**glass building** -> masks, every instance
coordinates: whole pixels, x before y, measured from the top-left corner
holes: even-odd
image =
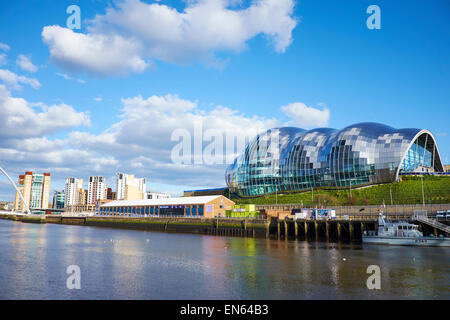
[[[44,180],[44,175],[42,174],[33,174],[31,189],[31,195],[30,208],[42,208],[42,196]]]
[[[444,172],[435,138],[430,131],[423,129],[397,129],[378,123],[359,123],[340,130],[328,128],[323,128],[308,130],[292,127],[274,128],[256,136],[245,148],[244,152],[227,168],[225,176],[228,187],[234,192],[242,196],[253,196],[282,191],[299,191],[319,187],[340,188],[350,186],[357,186],[396,181],[400,173],[415,172]]]

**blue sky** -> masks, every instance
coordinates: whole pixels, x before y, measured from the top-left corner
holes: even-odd
[[[222,4],[199,10],[190,16],[191,24],[182,38],[171,36],[178,30],[171,25],[159,24],[158,12],[173,17],[192,8],[206,6],[203,1],[41,1],[3,1],[0,5],[0,43],[7,44],[0,69],[11,72],[3,76],[4,94],[11,99],[21,98],[38,114],[48,112],[48,106],[71,106],[63,112],[68,117],[42,116],[48,123],[36,132],[24,133],[17,127],[2,137],[0,162],[15,177],[26,170],[49,170],[53,177],[52,189],[62,188],[66,175],[85,179],[92,174],[106,175],[109,186],[115,187],[114,172],[123,171],[147,177],[150,189],[178,193],[184,189],[223,186],[223,165],[172,169],[166,165],[167,155],[175,143],[170,143],[170,132],[177,128],[176,118],[182,128],[198,116],[220,130],[220,118],[226,123],[234,121],[238,132],[255,123],[262,127],[287,124],[308,127],[324,124],[329,127],[342,128],[353,123],[371,121],[384,123],[397,128],[426,128],[435,133],[444,163],[450,163],[449,103],[450,99],[450,5],[448,1],[295,1],[291,0],[237,1],[212,0]],[[253,13],[240,20],[227,16],[222,20],[210,20],[208,12],[240,12],[265,2],[271,9],[269,14]],[[66,30],[67,6],[77,4],[81,10],[81,30]],[[280,107],[300,102],[309,111],[319,110],[318,117],[295,118]],[[368,30],[366,8],[374,3],[381,8],[381,30]],[[126,42],[89,50],[90,40],[117,37]],[[144,10],[138,18],[126,20],[134,5],[145,9],[149,5],[167,10],[156,10],[147,18]],[[11,194],[4,178],[0,178],[0,199],[11,200]],[[16,61],[20,55],[26,56],[38,70],[23,69]],[[40,86],[33,88],[26,79],[11,81],[12,74],[39,81]],[[106,53],[116,49],[125,54],[116,61]],[[152,107],[157,113],[143,116],[139,123],[135,116]],[[39,145],[54,158],[39,156]],[[32,127],[36,123],[26,118],[22,124]],[[87,36],[76,44],[78,34]],[[222,108],[234,111],[233,116]]]

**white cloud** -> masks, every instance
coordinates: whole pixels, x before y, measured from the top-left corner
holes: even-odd
[[[62,186],[65,176],[70,175],[74,172],[83,173],[98,167],[98,157],[86,151],[70,148],[67,139],[49,139],[49,135],[78,126],[90,124],[89,114],[75,111],[71,106],[64,104],[47,106],[43,103],[31,103],[24,99],[12,96],[10,92],[4,85],[0,85],[0,158],[3,166],[13,178],[27,170],[39,172],[52,172],[52,189]],[[14,200],[14,193],[10,186],[0,186],[0,199]],[[104,157],[107,159],[112,157]]]
[[[22,70],[30,72],[36,72],[38,69],[39,68],[32,63],[30,58],[22,54],[20,54],[17,59],[16,62],[20,67]]]
[[[90,124],[89,116],[85,113],[75,111],[71,106],[64,104],[48,106],[40,103],[36,104],[42,109],[41,112],[37,112],[35,107],[24,99],[11,96],[11,94],[4,85],[0,85],[0,119],[2,119],[2,124],[0,127],[0,140],[4,140],[14,138],[42,138],[43,135],[49,134],[60,130],[69,128],[73,126],[88,125]]]
[[[6,63],[6,55],[7,54],[3,53],[1,54],[0,55],[0,65],[5,65]]]
[[[155,185],[163,185],[170,189],[225,186],[224,171],[227,165],[181,165],[171,161],[171,149],[179,142],[171,141],[171,134],[177,129],[184,129],[194,136],[195,123],[201,123],[203,127],[202,134],[212,129],[216,129],[224,140],[224,147],[226,147],[226,136],[252,138],[261,131],[282,125],[279,120],[246,115],[225,106],[216,105],[207,111],[202,108],[197,101],[188,100],[175,95],[154,96],[144,97],[140,95],[122,99],[122,108],[116,122],[102,132],[97,134],[79,129],[75,131],[72,127],[89,124],[89,118],[87,114],[75,111],[72,107],[62,104],[49,107],[42,103],[32,104],[21,98],[12,97],[6,88],[0,84],[0,117],[3,121],[0,127],[0,158],[11,174],[19,174],[26,170],[41,172],[49,171],[52,175],[52,189],[63,187],[65,177],[73,176],[85,179],[90,175],[100,174],[105,176],[109,186],[114,186],[114,176],[117,171],[129,172],[149,179],[149,188],[155,189]],[[300,103],[293,103],[284,107],[284,111],[297,117],[299,110],[305,110],[310,113],[311,109],[323,112]],[[67,137],[54,139],[48,136],[62,130],[71,130]],[[233,157],[244,150],[223,150],[230,153]],[[310,116],[311,122],[318,122],[317,117]],[[198,156],[195,149],[192,141],[193,156]],[[203,141],[204,148],[211,142]],[[0,197],[2,192],[0,185]]]
[[[37,79],[24,76],[20,76],[8,70],[4,69],[0,69],[0,80],[4,80],[3,81],[7,86],[13,88],[11,89],[19,90],[23,87],[19,84],[25,84],[29,85],[33,88],[35,89],[39,89],[41,85],[39,81]]]
[[[9,51],[10,49],[9,45],[2,43],[0,43],[0,49],[5,51]]]
[[[281,107],[281,109],[286,115],[293,120],[289,122],[302,128],[324,127],[328,125],[328,123],[330,116],[330,112],[328,108],[324,107],[323,110],[317,109],[313,107],[309,107],[305,104],[300,102],[295,102]]]
[[[95,97],[97,98],[92,99],[97,102],[100,102],[104,99],[100,97]]]
[[[70,80],[75,79],[70,76],[64,73],[57,73],[55,74],[65,79],[66,80]],[[80,83],[85,83],[85,80],[79,79],[80,78],[75,78],[76,81]]]
[[[55,74],[65,79],[66,80],[71,80],[72,78],[66,74],[62,73],[57,73]]]
[[[144,71],[149,65],[149,59],[155,59],[173,63],[186,63],[197,61],[209,64],[220,64],[214,53],[221,51],[229,51],[238,52],[244,49],[248,40],[259,35],[265,35],[273,45],[276,52],[283,53],[292,41],[292,31],[298,23],[293,16],[294,0],[255,0],[246,8],[232,8],[238,3],[233,0],[210,0],[188,1],[185,9],[181,12],[164,4],[152,3],[148,4],[137,0],[124,0],[109,8],[104,15],[97,15],[90,23],[87,34],[76,33],[69,29],[56,26],[45,26],[42,32],[43,41],[49,46],[52,60],[69,71],[83,70],[88,73],[103,75],[112,75]]]
[[[135,72],[142,72],[148,67],[148,63],[139,57],[140,45],[138,42],[132,39],[127,39],[119,35],[87,34],[76,33],[69,29],[56,26],[45,26],[42,32],[43,41],[50,47],[51,60],[72,72],[76,72],[82,70],[92,74],[104,75],[113,74],[117,75],[124,74],[129,70]]]
[[[0,126],[0,160],[14,174],[19,174],[26,170],[32,170],[40,172],[50,171],[52,175],[52,188],[62,188],[65,176],[74,176],[86,179],[89,175],[98,174],[105,175],[109,184],[113,186],[113,177],[118,170],[132,173],[148,178],[152,185],[164,183],[176,189],[181,187],[192,188],[198,185],[200,180],[202,186],[221,186],[225,184],[223,176],[225,165],[204,166],[200,165],[185,166],[176,164],[171,161],[171,150],[177,142],[171,141],[171,134],[175,129],[184,128],[193,134],[194,122],[202,122],[205,130],[217,128],[225,136],[227,132],[235,135],[253,137],[257,132],[280,124],[277,120],[246,116],[224,106],[217,106],[208,112],[201,109],[195,101],[186,100],[174,95],[142,97],[138,96],[122,100],[123,108],[117,122],[101,133],[95,134],[82,131],[72,131],[65,139],[49,139],[49,134],[78,125],[88,124],[89,120],[86,114],[77,112],[65,104],[49,107],[44,104],[37,104],[43,111],[39,111],[24,99],[12,97],[5,87],[0,85],[0,118],[4,120],[4,126]],[[205,141],[203,147],[210,143]]]

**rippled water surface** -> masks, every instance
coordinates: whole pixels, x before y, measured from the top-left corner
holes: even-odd
[[[0,299],[392,299],[408,298],[419,299],[450,299],[450,248],[426,248],[367,245],[347,245],[199,235],[163,233],[49,224],[32,224],[0,220]],[[69,290],[65,284],[69,275],[65,271],[69,265],[79,265],[81,272],[81,289]],[[369,276],[366,272],[369,265],[378,265],[381,270],[381,290],[369,290],[365,284]]]

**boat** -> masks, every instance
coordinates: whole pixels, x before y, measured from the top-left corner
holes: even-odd
[[[433,236],[424,236],[422,232],[418,230],[418,225],[412,224],[405,221],[397,221],[395,222],[391,221],[380,213],[377,223],[377,231],[364,231],[362,238],[363,243],[376,244],[398,245],[413,246],[435,246],[450,247],[450,238],[441,236],[437,237]]]

